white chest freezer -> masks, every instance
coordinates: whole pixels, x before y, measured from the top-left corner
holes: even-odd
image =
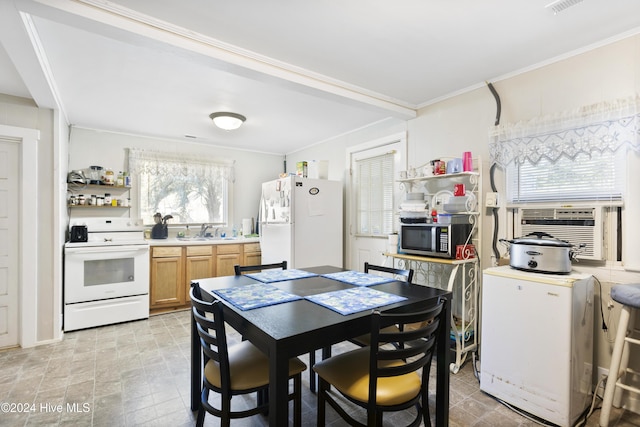
[[[572,426],[590,404],[592,388],[593,330],[593,276],[574,272],[567,275],[552,275],[514,270],[507,265],[483,270],[480,362],[481,363],[480,388],[485,392],[533,415],[561,426]]]

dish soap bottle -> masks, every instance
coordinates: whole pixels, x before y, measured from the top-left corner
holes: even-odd
[[[190,228],[189,230],[189,225],[186,225],[186,227],[184,233],[184,237],[191,237]]]

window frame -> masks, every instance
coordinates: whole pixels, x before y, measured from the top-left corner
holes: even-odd
[[[222,209],[220,221],[170,222],[169,227],[199,225],[203,223],[226,228],[230,223],[230,218],[233,218],[234,170],[234,160],[219,158],[213,158],[205,154],[200,155],[179,153],[170,153],[136,149],[128,149],[128,160],[130,173],[132,177],[132,188],[131,192],[132,202],[131,213],[142,220],[144,225],[154,225],[153,214],[147,215],[142,212],[142,202],[143,198],[141,182],[141,174],[149,173],[155,175],[148,170],[153,167],[160,168],[165,172],[169,171],[176,175],[192,173],[204,180],[210,172],[209,168],[220,168],[219,174],[223,181]],[[155,163],[159,164],[150,166],[142,162]]]

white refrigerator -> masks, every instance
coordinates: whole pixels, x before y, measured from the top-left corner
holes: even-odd
[[[279,179],[263,183],[260,204],[260,241],[263,264],[274,263],[286,260],[289,268],[302,268],[322,265],[343,266],[343,182],[320,179],[311,179],[294,176]]]
[[[484,270],[482,286],[481,361],[480,389],[487,393],[529,413],[560,426],[573,426],[580,416],[590,406],[592,387],[593,333],[594,300],[593,295],[593,277],[575,271],[567,275],[532,273],[511,269],[508,265]]]

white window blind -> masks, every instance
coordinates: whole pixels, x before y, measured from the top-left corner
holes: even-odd
[[[385,154],[356,161],[356,167],[357,193],[356,198],[357,220],[357,229],[359,235],[369,236],[386,235],[393,232],[393,201],[394,153]]]
[[[616,153],[606,151],[602,152],[582,153],[573,158],[562,157],[554,161],[547,158],[542,158],[535,164],[528,160],[521,163],[511,163],[507,168],[507,199],[513,203],[544,202],[589,201],[622,201],[624,190],[625,164],[625,150],[620,150]]]

